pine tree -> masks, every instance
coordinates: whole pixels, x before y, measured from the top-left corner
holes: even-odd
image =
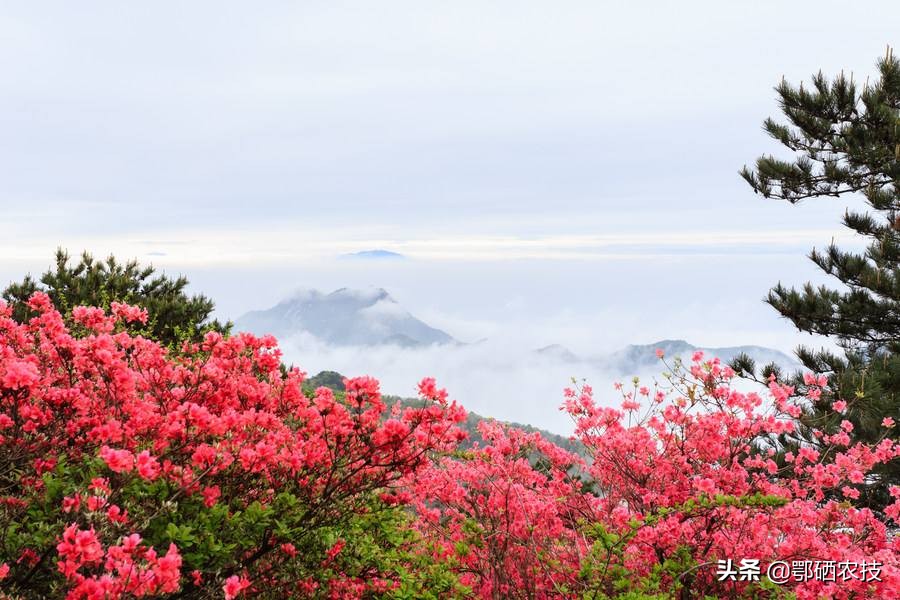
[[[796,352],[803,365],[816,374],[828,374],[830,391],[801,415],[799,435],[780,437],[781,456],[801,444],[819,445],[814,430],[830,434],[837,432],[843,419],[852,422],[851,440],[871,442],[886,438],[897,439],[900,426],[900,216],[900,61],[889,51],[878,63],[879,78],[860,87],[843,73],[829,81],[821,72],[813,77],[811,87],[794,86],[784,81],[775,88],[787,125],[768,118],[763,125],[766,132],[794,153],[793,161],[767,156],[759,157],[753,170],[746,167],[740,173],[758,194],[795,203],[814,198],[860,195],[872,211],[846,211],[842,224],[869,241],[863,253],[841,250],[833,242],[823,251],[813,249],[809,258],[823,271],[843,284],[838,289],[806,283],[801,289],[789,288],[779,283],[769,293],[766,301],[801,331],[834,338],[844,355],[801,347]],[[857,504],[879,510],[889,503],[889,485],[900,485],[900,461],[896,460],[858,487],[861,496]],[[733,365],[746,374],[753,374],[753,363],[743,356]],[[844,411],[835,410],[834,402],[842,400],[848,404]],[[802,391],[804,381],[797,375],[792,382]],[[887,428],[882,422],[888,416],[898,424]],[[762,371],[764,378],[776,371],[771,365]]]
[[[108,309],[112,302],[122,302],[148,309],[147,334],[165,345],[177,347],[185,340],[197,341],[208,331],[213,330],[228,334],[231,325],[210,318],[214,308],[213,301],[202,295],[189,296],[185,291],[189,282],[183,275],[175,278],[155,274],[153,266],[141,266],[135,259],[121,264],[112,254],[104,261],[98,261],[86,252],[82,254],[78,263],[71,267],[69,254],[60,248],[55,256],[55,268],[48,269],[37,282],[29,274],[22,282],[9,285],[1,296],[13,307],[13,319],[23,322],[33,315],[25,302],[36,291],[46,292],[60,312],[68,317],[75,306],[96,306]]]

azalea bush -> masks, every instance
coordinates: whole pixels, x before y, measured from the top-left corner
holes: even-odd
[[[591,451],[590,475],[602,497],[600,512],[592,526],[597,540],[588,561],[587,584],[607,592],[639,588],[734,596],[780,591],[767,583],[718,581],[715,566],[718,561],[759,560],[763,570],[774,561],[881,562],[880,581],[864,581],[863,577],[842,581],[788,581],[783,588],[802,598],[887,597],[900,586],[897,551],[900,546],[872,512],[832,498],[835,490],[847,500],[855,498],[868,472],[900,455],[900,445],[889,439],[887,427],[880,443],[851,445],[846,433],[822,439],[832,459],[825,465],[823,453],[806,447],[788,458],[794,467],[791,473],[780,470],[772,458],[780,449],[773,447],[759,449],[753,444],[763,436],[794,430],[801,408],[796,402],[815,402],[826,379],[809,377],[807,398],[795,400],[792,388],[770,380],[767,395],[740,392],[733,384],[734,371],[696,352],[688,368],[676,363],[665,390],[640,387],[625,394],[620,410],[596,406],[588,389],[570,390],[566,408],[576,421],[576,433]],[[895,527],[900,513],[897,500],[888,511]]]
[[[109,314],[97,308],[75,307],[71,330],[45,294],[37,293],[28,302],[36,316],[21,324],[12,319],[10,307],[0,304],[0,582],[7,593],[24,597],[117,598],[174,594],[184,597],[327,595],[407,594],[455,587],[454,577],[437,565],[422,565],[420,547],[401,506],[411,499],[400,486],[402,478],[428,465],[431,454],[452,446],[462,435],[455,426],[466,414],[428,380],[421,384],[421,403],[388,414],[373,378],[348,379],[346,395],[340,403],[326,387],[308,397],[300,390],[304,375],[295,368],[284,373],[274,339],[208,333],[202,343],[188,343],[174,356],[154,341],[129,333],[129,322],[140,328],[148,315],[139,308],[114,303]]]
[[[758,440],[795,428],[800,408],[790,387],[771,381],[766,395],[735,390],[733,370],[698,353],[687,368],[676,362],[665,383],[652,389],[636,384],[616,409],[596,403],[590,386],[567,390],[564,410],[574,418],[576,436],[586,450],[586,460],[549,446],[538,436],[486,425],[485,445],[451,459],[443,459],[416,473],[420,530],[443,545],[439,559],[458,561],[463,581],[483,597],[501,598],[598,597],[778,597],[793,593],[799,598],[895,597],[900,585],[900,541],[889,534],[900,519],[900,488],[893,488],[888,523],[851,504],[871,470],[900,456],[900,446],[889,437],[889,421],[880,442],[851,444],[847,432],[821,437],[826,450],[804,448],[788,458],[794,468],[782,471],[772,459],[778,447],[759,448]],[[802,574],[778,586],[765,578],[766,567],[774,561],[878,564],[876,577],[872,571],[847,580],[817,581]],[[718,563],[731,560],[737,566],[742,560],[759,561],[760,577],[742,581],[719,580]],[[807,376],[807,402],[816,402],[826,379]]]
[[[461,581],[482,598],[537,598],[563,595],[577,590],[580,562],[591,546],[582,531],[582,525],[593,518],[598,500],[576,475],[584,466],[583,458],[547,442],[536,432],[529,433],[485,420],[478,427],[484,443],[435,461],[427,468],[412,476],[417,502],[418,530],[434,541],[439,551],[434,555],[435,560],[452,562],[457,565]]]
[[[900,586],[899,542],[892,535],[900,519],[900,489],[891,487],[892,503],[878,516],[851,503],[878,467],[900,456],[887,419],[882,437],[864,443],[852,440],[849,420],[836,432],[818,432],[818,443],[791,451],[778,447],[779,434],[792,432],[803,409],[821,399],[828,381],[808,374],[801,393],[774,380],[757,393],[739,390],[731,369],[697,354],[687,367],[676,361],[661,384],[621,389],[621,404],[614,408],[595,400],[588,385],[567,390],[562,409],[572,417],[578,454],[558,447],[536,433],[483,421],[476,444],[461,445],[465,412],[428,378],[419,383],[419,401],[385,406],[375,379],[346,379],[341,396],[324,387],[304,392],[302,371],[284,368],[274,338],[212,333],[174,349],[144,337],[147,314],[142,308],[112,302],[108,310],[76,306],[63,318],[44,293],[27,300],[31,316],[21,323],[0,303],[0,596],[19,598],[59,597],[101,599],[168,596],[182,598],[432,598],[705,597],[890,598]],[[764,576],[775,560],[878,564],[877,573],[829,581],[799,575],[777,585]],[[760,575],[733,582],[719,576],[720,562],[759,561]]]

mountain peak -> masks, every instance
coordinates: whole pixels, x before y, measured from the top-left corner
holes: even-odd
[[[361,303],[366,303],[373,304],[380,301],[385,300],[392,302],[396,302],[384,288],[376,287],[370,287],[361,289],[357,289],[342,287],[328,294],[329,298],[354,301]]]
[[[693,347],[693,345],[682,339],[665,339],[649,345],[658,346],[688,346]]]
[[[382,249],[374,249],[370,250],[367,250],[345,254],[342,255],[338,258],[345,259],[368,260],[401,260],[406,258],[405,256],[399,253]]]
[[[321,341],[334,345],[398,345],[407,347],[425,345],[450,343],[456,341],[445,332],[431,327],[410,314],[383,288],[375,287],[360,289],[343,287],[326,294],[316,290],[303,289],[270,309],[250,312],[239,318],[236,323],[236,328],[258,334],[270,333],[282,339],[303,333],[310,334]]]
[[[665,339],[650,344],[642,345],[633,345],[628,347],[631,348],[648,349],[654,352],[658,349],[662,349],[665,353],[670,354],[686,352],[690,352],[698,348],[697,347],[683,339]]]
[[[558,344],[551,344],[537,349],[532,352],[547,357],[553,358],[562,362],[575,363],[580,361],[581,359],[569,349],[562,345]]]

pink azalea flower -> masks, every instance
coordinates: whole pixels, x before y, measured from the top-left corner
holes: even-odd
[[[227,578],[223,586],[225,600],[232,600],[238,596],[242,591],[250,586],[250,581],[241,576],[233,575]]]

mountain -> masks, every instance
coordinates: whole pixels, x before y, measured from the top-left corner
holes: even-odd
[[[429,326],[413,316],[391,297],[383,288],[373,288],[363,290],[343,288],[327,294],[314,290],[304,290],[266,310],[249,312],[238,319],[235,325],[235,331],[247,331],[257,334],[272,334],[280,339],[301,333],[308,333],[328,344],[339,346],[362,345],[395,345],[405,347],[416,347],[435,344],[446,344],[456,342],[449,334]]]
[[[580,362],[583,360],[563,345],[556,344],[552,344],[532,351],[536,354],[547,358],[551,358],[559,362],[568,363],[575,363]]]
[[[712,348],[697,347],[683,340],[662,340],[655,343],[643,345],[630,345],[600,360],[624,375],[630,375],[658,368],[661,360],[656,355],[656,349],[662,349],[667,361],[679,356],[684,362],[689,362],[694,351],[701,350],[708,357],[717,357],[726,363],[742,353],[749,355],[758,365],[765,365],[773,362],[787,371],[792,371],[800,368],[800,364],[793,358],[775,349],[753,345]]]
[[[395,252],[381,249],[374,249],[340,255],[340,258],[345,259],[372,260],[401,260],[407,258],[403,255]]]
[[[331,389],[336,392],[345,392],[344,375],[334,371],[326,370],[320,372],[314,376],[307,378],[303,383],[303,388],[305,392],[311,392],[320,387],[326,387]]]

